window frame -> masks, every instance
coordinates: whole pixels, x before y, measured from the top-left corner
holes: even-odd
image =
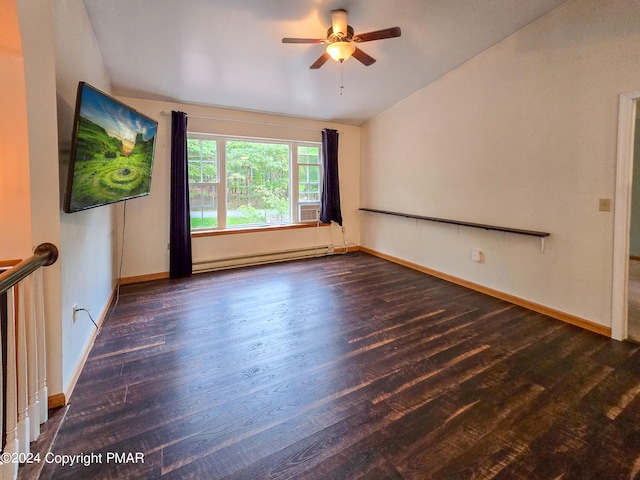
[[[203,186],[215,186],[217,198],[217,226],[196,228],[190,229],[192,235],[200,235],[210,233],[229,233],[271,229],[299,228],[305,226],[315,225],[317,223],[300,222],[298,204],[319,204],[319,201],[299,201],[299,179],[301,166],[316,166],[316,164],[298,163],[298,146],[318,148],[318,165],[319,169],[318,188],[321,189],[323,175],[322,146],[321,142],[250,137],[244,136],[222,135],[189,131],[187,135],[187,140],[194,139],[212,141],[216,141],[216,160],[217,182],[203,182],[189,183],[189,189],[194,185]],[[279,223],[270,223],[251,225],[241,225],[229,227],[227,223],[227,164],[227,141],[261,143],[286,144],[289,150],[289,213],[291,221]]]
[[[317,145],[312,145],[307,142],[303,143],[299,142],[295,148],[295,158],[293,162],[295,166],[298,177],[296,183],[296,197],[298,205],[311,205],[320,203],[322,182],[323,167],[322,156],[322,146],[320,141]],[[318,167],[318,193],[317,191],[318,199],[316,200],[305,200],[307,201],[300,200],[300,195],[299,188],[301,183],[300,176],[301,167],[307,167],[310,176],[311,167]],[[316,163],[300,162],[298,157],[299,153],[299,147],[305,147],[309,148],[312,147],[318,149],[318,162]],[[315,182],[305,182],[306,185],[311,185]],[[309,153],[307,152],[304,157],[309,158]]]
[[[220,201],[219,197],[221,189],[221,183],[220,179],[226,174],[224,164],[220,159],[220,144],[216,140],[216,161],[215,159],[217,182],[199,182],[193,183],[189,180],[188,185],[189,191],[195,183],[200,186],[214,186],[216,193],[216,203],[217,227],[204,227],[196,229],[190,228],[191,231],[201,231],[217,229],[220,224]],[[188,132],[187,139],[212,140],[213,135],[192,132]],[[187,175],[189,178],[189,166],[190,160],[187,154]],[[191,205],[189,214],[191,216]],[[204,209],[204,205],[200,208]],[[226,218],[224,220],[226,224]],[[202,159],[200,161],[202,164]]]

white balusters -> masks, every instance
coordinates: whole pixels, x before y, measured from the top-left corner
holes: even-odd
[[[17,434],[17,408],[16,367],[16,337],[15,320],[16,316],[15,287],[7,291],[7,338],[6,355],[7,359],[6,382],[6,416],[5,420],[6,430],[6,442],[3,453],[7,453],[16,458],[19,452],[19,444]],[[18,462],[9,462],[1,464],[2,475],[3,479],[17,478],[17,474]]]
[[[15,459],[24,458],[30,451],[30,443],[38,438],[40,433],[40,425],[48,419],[46,367],[44,302],[42,272],[37,270],[6,292],[7,303],[6,340],[6,418],[2,414],[2,396],[0,391],[0,432],[4,421],[6,428],[6,443],[3,452],[13,455]],[[0,480],[17,478],[18,462],[0,463]],[[3,383],[3,372],[0,367],[0,387]],[[0,359],[4,347],[0,341]]]

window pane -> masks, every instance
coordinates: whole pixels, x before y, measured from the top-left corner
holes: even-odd
[[[299,168],[299,181],[302,182],[308,182],[309,180],[309,167],[305,165],[301,165]]]
[[[190,193],[190,221],[192,229],[214,228],[218,227],[217,211],[217,186],[211,184],[218,182],[217,140],[213,139],[189,138],[187,142],[188,170]]]
[[[192,229],[203,228],[214,228],[218,226],[217,215],[217,187],[214,185],[190,185],[190,220]]]
[[[298,198],[298,202],[318,202],[320,199],[319,190],[320,192],[320,165],[309,164],[305,165],[298,165],[299,179],[298,189],[299,193]],[[319,147],[299,147],[299,150],[304,148],[306,153],[311,151],[317,155],[319,151]],[[318,159],[312,156],[309,161],[318,161]]]
[[[319,147],[309,146],[298,146],[298,155],[297,162],[300,164],[320,164],[320,151]]]
[[[188,169],[189,183],[195,183],[200,182],[202,177],[201,166],[201,161],[194,161],[188,160]]]
[[[313,183],[319,183],[320,175],[320,171],[319,166],[310,166],[308,167],[309,171],[309,181]]]
[[[300,164],[307,163],[306,159],[308,147],[302,146],[298,146],[297,153],[297,162]]]
[[[227,227],[286,223],[290,222],[289,167],[290,152],[288,144],[228,140],[226,144],[227,216]]]
[[[189,181],[193,183],[198,182],[217,182],[217,144],[216,140],[207,140],[191,138],[187,140],[187,148],[189,172]]]
[[[319,187],[318,185],[310,184],[299,184],[299,202],[319,202],[320,198]]]
[[[217,162],[213,161],[204,161],[203,159],[201,166],[201,182],[217,182]]]

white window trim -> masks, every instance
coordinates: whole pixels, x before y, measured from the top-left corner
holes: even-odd
[[[317,147],[319,151],[319,184],[322,185],[323,172],[322,151],[321,142],[304,141],[254,137],[224,135],[196,132],[187,132],[187,138],[212,141],[216,141],[216,149],[218,182],[202,182],[204,184],[217,186],[217,211],[218,225],[214,227],[207,227],[191,229],[191,233],[243,230],[292,225],[299,225],[298,210],[298,205],[315,204],[320,202],[299,202],[299,165],[297,161],[298,153],[298,146],[310,146]],[[289,180],[290,184],[289,195],[290,217],[293,221],[280,223],[256,225],[247,225],[227,227],[227,201],[226,156],[226,140],[264,143],[285,144],[289,146]],[[304,163],[303,165],[316,165]]]

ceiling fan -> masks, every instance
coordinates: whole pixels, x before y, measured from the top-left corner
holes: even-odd
[[[328,44],[324,53],[311,65],[310,69],[319,69],[330,57],[341,63],[352,56],[358,60],[366,66],[372,65],[376,60],[364,52],[355,45],[358,43],[401,36],[401,29],[398,27],[393,27],[361,34],[354,35],[354,30],[351,26],[347,24],[347,11],[342,9],[331,10],[332,26],[328,29],[326,39],[294,38],[283,38],[281,43],[308,44]]]

